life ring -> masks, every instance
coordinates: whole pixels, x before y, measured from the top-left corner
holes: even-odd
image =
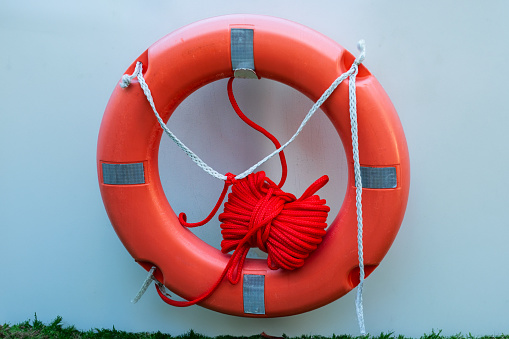
[[[164,194],[158,172],[158,152],[162,131],[154,117],[143,93],[133,86],[124,89],[116,86],[105,111],[98,139],[97,162],[100,189],[106,210],[116,232],[130,254],[146,271],[156,265],[155,278],[182,298],[193,298],[209,288],[221,274],[229,257],[205,243],[181,225]],[[355,58],[340,45],[319,33],[296,23],[272,17],[252,15],[229,15],[200,21],[173,32],[149,47],[125,72],[132,73],[138,60],[144,64],[144,75],[160,110],[161,117],[166,122],[179,104],[196,89],[214,81],[233,76],[235,70],[255,69],[257,76],[275,80],[292,87],[316,101],[335,79],[349,68]],[[224,281],[213,294],[198,304],[216,311],[237,316],[268,317],[286,316],[313,310],[342,297],[358,284],[357,229],[353,162],[349,161],[347,193],[339,213],[329,228],[320,246],[307,260],[304,266],[294,271],[270,270],[262,260],[248,259],[244,266],[242,282],[234,286]],[[382,87],[362,64],[357,77],[357,100],[359,139],[363,182],[364,256],[366,276],[377,267],[389,249],[403,220],[409,192],[409,155],[403,130],[396,111]],[[322,106],[341,138],[347,159],[353,158],[348,108],[348,84],[342,83]],[[251,67],[233,67],[233,36],[245,29],[252,48]]]

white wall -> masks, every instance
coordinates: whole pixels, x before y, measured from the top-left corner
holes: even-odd
[[[357,39],[367,40],[367,66],[382,83],[399,113],[407,137],[411,158],[411,190],[407,212],[399,235],[385,260],[365,283],[365,314],[368,331],[375,334],[385,330],[416,337],[433,329],[443,329],[443,334],[470,333],[476,335],[509,332],[509,293],[507,197],[508,171],[507,61],[509,49],[508,2],[396,1],[387,2],[367,1],[180,1],[92,1],[2,1],[0,5],[0,65],[3,77],[0,86],[0,322],[16,323],[37,316],[46,322],[61,314],[66,322],[82,329],[108,327],[131,331],[162,331],[177,335],[192,329],[209,335],[271,333],[292,335],[346,333],[357,334],[353,293],[321,309],[298,316],[275,319],[245,319],[219,314],[196,306],[185,309],[172,308],[159,300],[152,288],[136,306],[129,303],[145,276],[145,271],[135,264],[114,233],[104,210],[98,188],[95,157],[97,136],[102,114],[112,90],[128,65],[154,41],[183,25],[212,16],[233,13],[269,14],[293,20],[318,30],[354,52]],[[266,142],[250,133],[234,116],[226,101],[225,80],[207,87],[190,97],[171,121],[171,126],[200,153],[212,137],[219,148],[209,159],[221,171],[248,167],[270,149]],[[312,103],[294,91],[271,83],[237,81],[234,87],[243,110],[254,115],[268,114],[261,122],[278,126],[272,129],[284,142]],[[345,157],[327,157],[339,142],[326,119],[317,116],[290,153],[292,174],[289,185],[297,192],[320,174],[345,168]],[[221,185],[203,175],[164,139],[161,154],[161,175],[166,188],[180,183],[186,171],[198,180],[184,199],[169,198],[176,210],[186,210],[195,218],[206,214]],[[200,231],[204,240],[218,246],[217,226]],[[344,190],[346,178],[338,176],[326,195],[333,190]],[[309,162],[301,148],[316,150],[319,161]],[[219,137],[230,130],[237,131],[227,141]],[[244,158],[234,156],[246,147]],[[336,213],[341,202],[332,199]],[[260,150],[251,146],[257,143],[264,145]],[[277,172],[276,161],[269,170]]]

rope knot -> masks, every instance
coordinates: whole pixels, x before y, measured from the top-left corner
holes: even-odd
[[[325,205],[326,201],[314,194],[328,182],[328,176],[323,176],[311,185],[301,197],[297,199],[294,195],[283,191],[261,171],[250,175],[235,182],[224,206],[224,211],[219,216],[223,238],[221,245],[222,252],[227,253],[233,250],[228,276],[231,283],[237,283],[240,279],[243,264],[250,247],[257,247],[268,254],[267,262],[269,269],[279,269],[294,270],[304,265],[304,261],[317,247],[322,241],[327,225],[326,221],[330,208]]]
[[[233,174],[229,172],[224,175],[227,177],[227,178],[225,182],[228,185],[232,185],[236,183],[237,181],[236,176]]]
[[[119,84],[121,88],[126,88],[131,84],[132,80],[138,76],[142,71],[142,63],[138,61],[136,64],[135,69],[132,74],[133,75],[125,74],[123,75]]]
[[[254,230],[255,233],[251,236],[248,242],[249,247],[257,247],[264,252],[268,252],[266,245],[271,229],[271,225],[274,218],[280,214],[284,207],[285,201],[276,195],[275,189],[282,192],[278,187],[270,187],[267,191],[265,196],[257,202],[252,211],[249,222],[248,227],[249,230]]]
[[[357,47],[360,52],[359,56],[355,59],[354,64],[354,65],[358,66],[364,61],[365,57],[366,49],[366,45],[365,40],[361,39],[363,40],[359,40],[357,44]]]
[[[122,88],[126,88],[131,84],[132,80],[131,76],[127,75],[129,74],[124,74],[121,79],[120,86]]]

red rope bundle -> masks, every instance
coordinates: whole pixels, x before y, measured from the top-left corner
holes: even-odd
[[[214,285],[206,292],[191,301],[178,301],[168,298],[156,284],[156,288],[161,298],[167,303],[174,306],[188,306],[198,303],[211,295],[225,277],[234,285],[239,282],[246,257],[250,248],[257,247],[268,254],[267,261],[268,267],[275,270],[281,268],[288,270],[293,270],[303,266],[305,260],[317,247],[322,241],[327,225],[326,220],[330,209],[325,200],[314,194],[330,180],[325,175],[317,180],[297,199],[294,195],[281,190],[287,175],[287,167],[284,152],[279,153],[282,166],[282,177],[278,185],[268,178],[263,171],[251,174],[237,181],[234,175],[229,173],[219,200],[209,215],[202,222],[188,223],[186,215],[181,212],[179,219],[182,225],[188,227],[204,226],[216,214],[231,185],[232,189],[224,206],[224,211],[219,216],[223,238],[221,249],[224,254],[234,251],[223,272]],[[264,129],[247,118],[239,108],[233,96],[232,85],[233,77],[228,83],[228,94],[233,107],[241,119],[271,140],[277,149],[281,146],[277,139]]]
[[[223,238],[221,245],[222,252],[227,253],[233,250],[232,258],[234,265],[229,268],[228,278],[231,283],[235,284],[239,281],[244,261],[248,252],[251,247],[257,247],[261,250],[268,253],[267,262],[269,268],[274,269],[282,268],[287,270],[291,270],[301,267],[311,252],[315,250],[325,234],[327,225],[326,220],[330,208],[325,205],[326,201],[313,194],[328,182],[328,176],[323,176],[310,186],[298,200],[294,195],[283,191],[262,172],[257,172],[235,182],[224,206],[224,212],[219,215]]]

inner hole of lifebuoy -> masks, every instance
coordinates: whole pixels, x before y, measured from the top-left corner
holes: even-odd
[[[241,173],[274,150],[274,145],[264,136],[244,123],[236,114],[229,102],[226,89],[227,78],[200,88],[185,99],[177,108],[167,124],[174,134],[205,162],[220,173]],[[321,110],[316,112],[298,137],[285,150],[288,167],[288,177],[282,189],[299,197],[316,179],[325,174],[330,177],[330,182],[316,193],[326,200],[331,209],[327,222],[329,226],[337,215],[345,195],[347,184],[347,161],[340,139],[334,127]],[[175,213],[186,212],[188,222],[197,222],[205,218],[213,208],[221,192],[224,182],[209,175],[199,167],[164,134],[159,147],[159,172],[164,192]],[[266,79],[256,80],[236,79],[233,83],[235,99],[245,115],[271,133],[283,144],[292,136],[313,104],[311,100],[299,92],[283,84]],[[220,250],[221,239],[220,223],[216,215],[207,225],[190,229],[199,239]],[[281,175],[281,166],[277,155],[260,167],[274,182],[278,183]],[[257,249],[250,249],[250,258],[266,258],[266,254]]]

